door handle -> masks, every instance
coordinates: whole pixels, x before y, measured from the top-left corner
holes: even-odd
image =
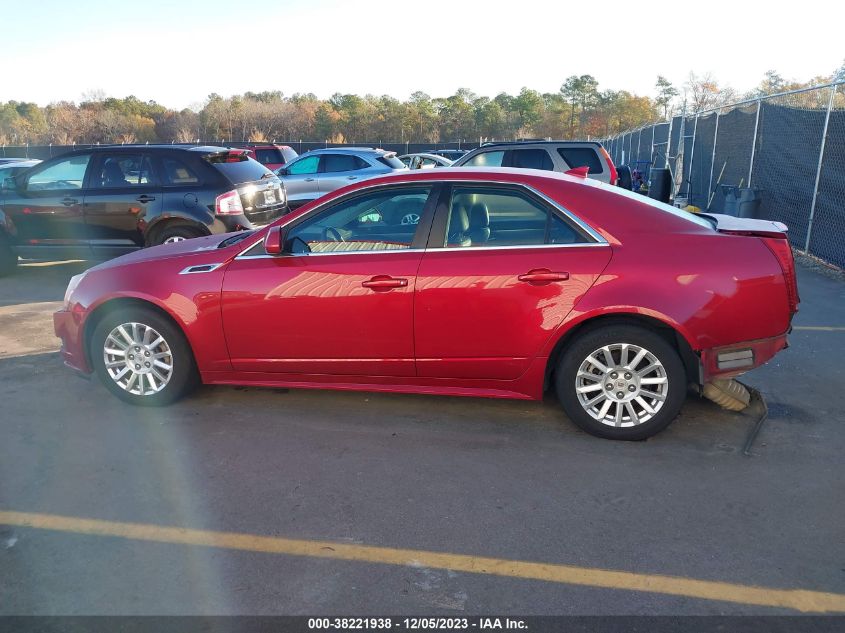
[[[357,176],[347,176],[348,181],[349,180],[353,180],[357,179]]]
[[[395,278],[384,275],[380,275],[374,277],[369,280],[362,282],[362,286],[368,288],[378,291],[383,290],[389,290],[394,288],[407,287],[408,285],[408,280],[404,278]]]
[[[151,196],[144,194],[135,199],[139,202],[143,204],[153,201],[156,199],[154,196]]]
[[[565,281],[569,279],[569,272],[554,272],[545,268],[540,269],[534,269],[524,274],[518,275],[518,280],[521,281],[539,285],[559,281]]]
[[[78,204],[78,200],[74,198],[68,197],[64,197],[61,201],[64,206],[72,206]]]
[[[312,182],[316,179],[312,178],[308,178],[304,179],[304,182]]]

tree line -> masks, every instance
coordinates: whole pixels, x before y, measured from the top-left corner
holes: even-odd
[[[845,65],[828,77],[816,77],[805,83],[786,80],[775,71],[768,71],[758,87],[744,95],[720,83],[709,74],[692,74],[680,89],[659,75],[652,95],[642,96],[622,90],[601,89],[593,75],[574,75],[567,78],[556,93],[544,93],[525,87],[516,96],[502,92],[494,97],[480,96],[463,87],[451,96],[434,98],[423,92],[415,92],[405,102],[390,96],[335,94],[325,101],[310,93],[286,96],[280,90],[223,97],[213,92],[200,108],[176,110],[132,96],[116,98],[95,92],[84,95],[80,102],[61,101],[41,107],[33,103],[10,101],[0,105],[0,145],[162,142],[319,141],[358,143],[395,142],[427,143],[528,138],[582,139],[607,136],[666,118],[682,107],[682,95],[689,112],[814,84],[845,77]]]

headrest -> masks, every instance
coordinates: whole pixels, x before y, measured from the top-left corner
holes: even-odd
[[[489,226],[490,222],[489,212],[487,206],[482,203],[475,203],[470,208],[470,226],[474,228],[485,228]]]

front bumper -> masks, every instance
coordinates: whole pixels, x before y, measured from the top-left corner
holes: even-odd
[[[56,336],[62,340],[61,354],[65,365],[83,374],[88,374],[92,372],[84,351],[84,322],[85,312],[63,309],[53,314],[54,329]]]
[[[764,364],[770,360],[779,352],[788,346],[787,333],[774,337],[737,343],[725,346],[703,350],[701,354],[702,378],[703,383],[716,379],[735,377]]]

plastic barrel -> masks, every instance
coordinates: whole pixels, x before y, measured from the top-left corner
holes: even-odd
[[[671,174],[669,168],[653,168],[650,170],[649,183],[649,197],[666,203],[670,202],[672,187]]]

